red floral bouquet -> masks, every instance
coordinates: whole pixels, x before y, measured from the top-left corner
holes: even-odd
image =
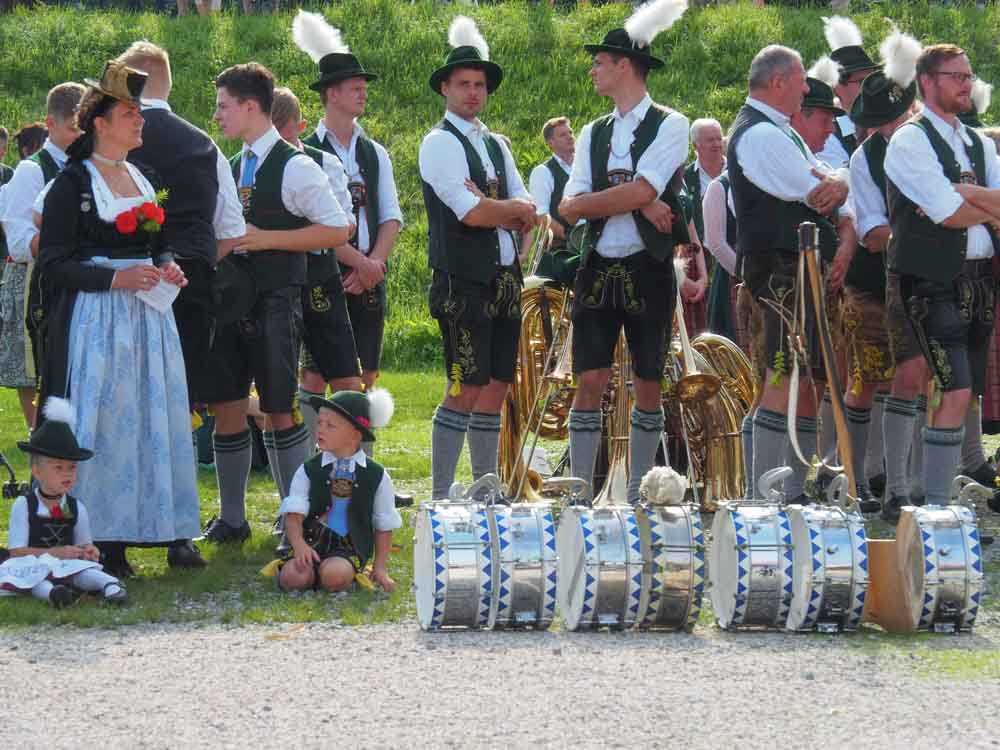
[[[166,191],[161,191],[156,194],[154,201],[148,201],[121,213],[115,218],[115,225],[118,232],[124,235],[134,234],[140,229],[148,233],[154,233],[160,231],[161,227],[165,220],[165,210],[159,205],[166,197]]]

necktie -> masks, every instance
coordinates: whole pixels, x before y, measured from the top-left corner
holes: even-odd
[[[256,166],[257,162],[257,155],[251,150],[244,153],[243,166],[243,171],[240,184],[241,188],[250,188],[253,186]]]

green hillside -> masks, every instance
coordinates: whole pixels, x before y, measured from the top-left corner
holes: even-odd
[[[446,53],[446,29],[454,14],[467,11],[477,19],[491,47],[491,57],[505,67],[506,78],[483,117],[493,130],[510,135],[523,176],[547,154],[538,132],[546,118],[566,113],[578,126],[609,108],[592,90],[587,75],[589,61],[581,46],[625,19],[629,6],[612,5],[566,13],[519,2],[471,8],[422,0],[412,4],[393,0],[350,0],[322,7],[331,22],[344,30],[348,43],[368,67],[382,76],[371,88],[366,130],[387,146],[393,158],[406,221],[390,280],[391,317],[387,333],[387,366],[406,367],[434,364],[439,356],[436,327],[426,314],[425,221],[415,160],[422,135],[442,114],[441,100],[428,88],[427,77]],[[226,66],[255,59],[273,69],[279,81],[299,93],[311,123],[320,117],[319,98],[307,88],[316,67],[290,40],[291,14],[174,19],[149,13],[139,15],[55,9],[0,15],[0,123],[12,129],[43,114],[45,91],[54,84],[98,74],[105,60],[142,36],[166,47],[173,57],[175,87],[171,101],[177,112],[213,133],[214,76]],[[653,47],[669,64],[650,81],[654,98],[694,117],[711,115],[728,124],[745,95],[745,73],[756,50],[774,41],[799,48],[808,64],[826,51],[819,10],[759,9],[742,2],[691,11],[673,29],[659,36]],[[1000,80],[997,40],[1000,36],[1000,12],[887,1],[856,17],[873,57],[888,28],[885,14],[925,42],[957,42],[968,50],[975,70],[988,81]],[[223,151],[232,152],[237,145],[224,142]]]

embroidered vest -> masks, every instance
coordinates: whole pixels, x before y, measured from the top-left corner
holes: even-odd
[[[885,252],[872,253],[859,242],[853,259],[848,269],[845,279],[846,284],[852,288],[871,293],[881,300],[885,299],[886,285]],[[871,179],[879,190],[884,200],[886,191],[886,179],[884,161],[888,143],[876,130],[861,146],[866,158]]]
[[[61,519],[39,517],[38,512],[40,503],[35,493],[31,492],[26,497],[28,512],[29,536],[28,547],[49,548],[72,545],[75,527],[78,516],[78,504],[76,499],[71,496],[66,497],[68,512],[65,518]]]
[[[467,281],[486,284],[495,277],[500,260],[499,237],[496,228],[474,227],[463,224],[449,207],[442,202],[428,183],[422,181],[424,203],[428,217],[429,265],[432,269],[441,270]],[[479,153],[467,138],[448,119],[443,119],[436,127],[447,131],[456,137],[463,147],[471,179],[483,194],[499,200],[506,200],[509,196],[505,160],[500,146],[492,134],[485,137],[485,145],[496,175],[496,181],[491,185]]]
[[[910,275],[942,283],[950,283],[960,274],[966,255],[968,233],[966,229],[952,229],[934,223],[888,179],[887,184],[888,207],[892,232],[888,248],[888,266],[897,273]],[[932,124],[924,116],[918,116],[902,127],[920,127],[927,136],[946,177],[953,183],[963,182],[963,174],[954,152]],[[973,144],[965,147],[978,185],[986,186],[984,148],[979,135],[975,130],[962,125]],[[995,250],[998,246],[996,234],[990,226],[986,225]]]
[[[384,474],[383,467],[370,458],[365,467],[355,463],[355,473],[352,494],[348,508],[348,526],[351,540],[363,563],[371,557],[374,551],[374,538],[375,532],[372,520],[375,495]],[[330,467],[322,465],[322,452],[304,463],[306,475],[310,482],[309,499],[310,508],[308,517],[316,520],[329,510],[331,503],[330,484]]]
[[[257,168],[252,189],[239,188],[246,221],[261,229],[270,230],[294,230],[310,225],[309,219],[293,215],[285,206],[281,196],[284,171],[290,159],[301,153],[285,141],[278,140],[263,161]],[[307,281],[305,253],[274,250],[247,253],[259,292],[270,291],[288,286],[305,285]],[[240,184],[241,151],[231,158],[230,162],[236,184]]]

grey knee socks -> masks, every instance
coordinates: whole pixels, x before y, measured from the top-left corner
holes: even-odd
[[[873,410],[854,407],[846,407],[848,432],[851,442],[854,478],[857,485],[861,486],[868,481],[865,472],[866,464],[866,453],[869,437],[871,433],[871,423],[873,415]]]
[[[446,499],[454,479],[458,461],[463,447],[470,418],[469,414],[452,410],[439,405],[435,413],[432,424],[432,500]]]
[[[275,431],[273,435],[280,482],[278,487],[282,500],[288,496],[292,479],[295,473],[303,464],[309,456],[309,445],[310,437],[304,425],[300,424],[284,430]]]
[[[948,505],[950,499],[950,489],[952,481],[956,474],[961,453],[964,427],[952,428],[943,428],[923,427],[924,467],[923,477],[926,504]]]
[[[220,499],[220,517],[228,526],[239,527],[246,521],[245,510],[245,495],[252,459],[251,431],[248,429],[239,433],[228,435],[213,434],[217,480]]]
[[[572,476],[582,479],[592,487],[594,470],[597,455],[599,451],[601,438],[601,412],[597,410],[588,410],[570,409],[569,421],[570,469]]]
[[[787,438],[786,416],[780,413],[769,410],[759,406],[753,418],[753,482],[752,487],[753,497],[760,498],[759,479],[768,470],[784,465],[785,449]]]
[[[855,476],[859,482],[884,473],[884,448],[882,426],[885,402],[889,395],[878,391],[874,396],[870,417],[870,424],[864,463],[864,473]]]
[[[885,451],[886,479],[885,499],[895,496],[901,498],[906,497],[909,490],[908,477],[908,460],[913,442],[914,426],[916,419],[916,401],[890,396],[885,400],[883,419],[883,427]]]
[[[325,393],[317,393],[300,388],[298,392],[298,399],[299,409],[302,415],[304,425],[309,435],[309,451],[310,455],[314,454],[316,450],[316,424],[318,416],[317,412],[310,403],[311,397],[323,397]]]
[[[786,502],[795,502],[803,493],[809,467],[801,462],[796,455],[789,439],[786,451],[786,457],[787,465],[793,469],[793,474],[784,480],[784,491]],[[812,417],[796,417],[796,429],[799,446],[805,459],[810,462],[817,451],[817,420]]]
[[[754,455],[753,444],[753,418],[756,410],[752,410],[744,417],[741,428],[741,434],[744,463],[744,497],[748,499],[753,498],[753,459]]]
[[[471,467],[474,480],[488,473],[497,473],[498,457],[498,450],[501,418],[499,414],[472,412],[469,417],[467,435]]]
[[[626,496],[629,503],[637,503],[640,499],[639,489],[642,478],[653,466],[664,427],[664,414],[661,408],[651,412],[632,407],[629,445],[629,477]]]
[[[964,426],[965,430],[961,453],[960,467],[963,472],[969,473],[974,471],[987,462],[983,448],[981,413],[979,398],[975,396],[968,407]]]

